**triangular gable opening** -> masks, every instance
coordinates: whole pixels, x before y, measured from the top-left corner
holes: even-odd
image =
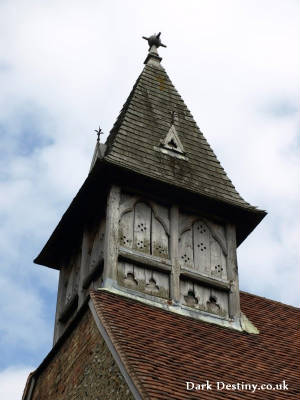
[[[176,131],[174,124],[172,124],[164,140],[161,140],[160,149],[162,150],[166,150],[169,155],[177,156],[181,155],[181,157],[184,157],[185,151]]]

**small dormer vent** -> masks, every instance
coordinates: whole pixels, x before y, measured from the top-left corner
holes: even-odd
[[[161,146],[172,151],[179,152],[177,153],[183,154],[185,153],[184,150],[183,146],[179,138],[175,127],[174,124],[172,124],[168,132],[168,133],[163,141],[161,141]]]
[[[185,154],[184,148],[179,138],[178,134],[174,125],[174,123],[172,123],[172,124],[165,138],[165,139],[160,141],[160,146],[159,148],[155,147],[155,149],[160,151],[166,154],[182,159],[187,160],[187,158]]]

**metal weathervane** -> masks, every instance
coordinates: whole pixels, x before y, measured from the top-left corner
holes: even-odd
[[[105,133],[103,131],[102,133],[101,127],[100,129],[100,125],[98,129],[99,130],[95,130],[93,131],[97,133],[97,143],[100,143],[100,135]]]

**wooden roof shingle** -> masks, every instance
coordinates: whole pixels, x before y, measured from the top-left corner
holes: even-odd
[[[255,209],[240,196],[225,172],[213,151],[194,120],[190,112],[175,88],[163,67],[158,62],[157,65],[146,64],[123,107],[112,129],[107,141],[107,150],[104,159],[110,163],[132,170],[138,173],[205,196],[220,201],[237,205],[243,208]],[[177,133],[184,148],[187,160],[177,158],[159,151],[160,144],[165,138],[171,126],[171,112],[175,112],[176,117],[174,122]]]
[[[157,193],[166,201],[172,200],[181,207],[185,207],[230,221],[236,225],[237,246],[249,235],[267,213],[247,203],[238,193],[222,167],[216,156],[194,120],[190,112],[169,78],[165,70],[158,61],[152,64],[150,57],[127,99],[107,139],[105,152],[95,152],[90,173],[41,252],[35,260],[36,263],[60,270],[63,261],[70,253],[82,234],[87,220],[105,206],[105,198],[111,184],[126,185],[129,190],[135,190],[150,194]],[[184,149],[184,157],[180,158],[160,151],[162,143],[166,139],[173,120],[178,138]]]

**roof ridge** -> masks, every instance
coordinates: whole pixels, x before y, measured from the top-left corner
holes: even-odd
[[[116,135],[122,123],[127,109],[132,97],[133,97],[136,88],[140,80],[143,71],[142,71],[136,81],[130,93],[121,109],[119,114],[108,136],[105,144],[107,145],[106,155],[108,155],[115,138]]]
[[[101,292],[97,290],[89,290],[90,297],[93,302],[96,312],[108,335],[112,343],[115,348],[128,372],[134,383],[138,389],[144,400],[150,399],[143,385],[138,378],[135,373],[134,369],[131,367],[126,355],[123,351],[121,347],[115,339],[114,333],[107,322],[106,318],[101,309],[98,305],[97,298],[96,300],[97,294]]]

